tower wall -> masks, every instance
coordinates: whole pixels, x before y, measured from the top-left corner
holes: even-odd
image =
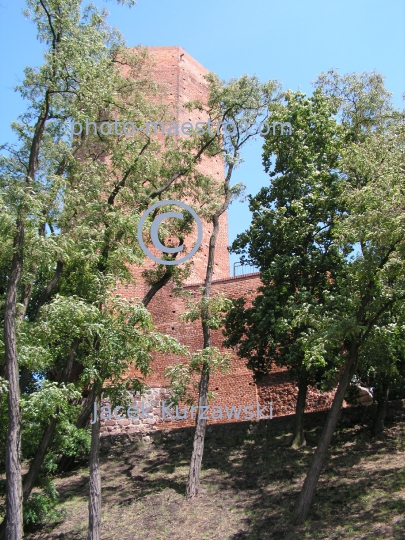
[[[297,396],[296,383],[291,379],[285,369],[275,368],[265,381],[255,385],[251,371],[246,368],[245,361],[237,357],[233,351],[229,351],[233,357],[231,373],[213,375],[210,379],[210,389],[216,396],[212,404],[223,407],[255,405],[257,401],[263,406],[272,400],[274,417],[293,413]],[[180,126],[185,121],[195,122],[208,120],[199,111],[190,113],[184,109],[185,102],[197,99],[207,103],[208,89],[204,76],[209,71],[179,47],[150,47],[150,53],[155,63],[152,70],[155,82],[166,85],[166,103],[173,107],[173,113]],[[185,300],[176,296],[173,289],[173,283],[170,282],[154,296],[148,307],[159,331],[177,338],[179,342],[189,347],[191,352],[202,349],[203,341],[201,322],[185,323],[180,321],[179,315],[186,310]],[[213,294],[220,292],[231,298],[245,297],[248,304],[255,298],[261,283],[258,273],[231,279],[229,264],[227,215],[224,213],[220,222],[220,233],[217,240],[215,257],[214,280],[212,290]],[[192,274],[184,286],[196,300],[200,294],[200,287],[205,277],[209,239],[212,229],[211,225],[203,222],[204,235],[201,248],[192,259],[194,264]],[[147,380],[155,407],[157,402],[156,396],[170,397],[164,390],[168,385],[168,380],[164,378],[165,367],[182,362],[182,358],[169,354],[156,353],[152,365],[154,372]],[[224,179],[224,165],[221,157],[204,159],[200,166],[201,171],[214,177],[221,183]],[[320,395],[316,389],[310,389],[307,400],[307,410],[317,410],[329,407],[334,393]],[[142,298],[148,288],[140,276],[142,269],[134,268],[134,273],[138,278],[136,286],[129,285],[118,290],[125,298]],[[224,352],[222,330],[212,332],[212,344]],[[150,420],[146,425],[138,427],[128,425],[124,428],[139,431],[151,428],[149,424],[161,424],[157,415],[155,420]],[[194,420],[168,422],[175,427],[194,424]],[[153,265],[152,261],[146,261],[146,267]],[[107,434],[107,425],[102,428]],[[110,427],[115,430],[118,426]]]
[[[185,109],[184,104],[197,99],[206,104],[208,100],[208,84],[204,76],[210,72],[187,53],[180,47],[175,46],[171,47],[148,47],[150,57],[152,61],[151,74],[155,83],[161,87],[162,93],[161,101],[170,107],[174,119],[178,124],[181,137],[187,137],[181,133],[180,126],[185,122],[195,123],[208,121],[207,115],[199,111],[189,111]],[[226,278],[230,276],[230,267],[228,247],[228,231],[227,212],[220,217],[220,230],[217,238],[214,275],[214,279]],[[192,284],[201,283],[205,278],[209,241],[212,230],[212,224],[203,221],[203,240],[200,248],[191,260],[193,264],[190,277],[186,280],[186,284]],[[209,158],[204,156],[198,166],[198,170],[203,174],[218,180],[219,185],[224,181],[225,170],[222,155]],[[133,267],[133,272],[138,278],[138,290],[144,293],[147,289],[140,276],[143,269]],[[188,238],[190,247],[194,245],[197,238],[196,227],[194,231]],[[151,261],[145,261],[145,267],[150,269],[154,265]]]

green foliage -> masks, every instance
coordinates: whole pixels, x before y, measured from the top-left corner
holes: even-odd
[[[75,430],[73,423],[81,407],[72,405],[72,401],[81,399],[81,394],[73,384],[63,385],[59,385],[55,382],[45,381],[38,382],[36,391],[22,396],[23,426],[23,433],[22,454],[25,459],[30,460],[33,456],[40,442],[45,428],[53,417],[58,417],[58,434],[55,439],[55,446],[57,454],[59,453],[58,444],[62,447],[74,444],[74,438],[70,443],[69,438]],[[51,463],[56,461],[55,454],[50,458],[49,466],[45,465],[45,469],[49,472],[54,472],[55,466]],[[88,447],[88,435],[84,433],[81,438],[84,443],[84,448]]]
[[[8,381],[2,377],[0,377],[0,395],[2,396],[6,394],[7,394],[8,390]]]
[[[230,371],[232,357],[230,353],[221,353],[217,347],[207,347],[200,351],[197,351],[191,355],[190,365],[192,370],[200,373],[208,370],[214,374],[217,372],[226,373]]]
[[[227,346],[238,346],[238,355],[248,359],[248,366],[258,375],[268,373],[274,361],[287,366],[298,376],[317,379],[333,365],[331,351],[326,349],[324,340],[313,340],[319,329],[322,307],[335,289],[336,277],[344,262],[344,254],[334,242],[334,224],[343,211],[343,204],[339,201],[340,181],[336,170],[341,144],[341,130],[333,116],[335,111],[329,102],[318,92],[308,99],[303,93],[290,91],[284,94],[286,103],[277,107],[271,118],[276,121],[292,123],[292,136],[268,135],[265,140],[263,157],[265,167],[272,180],[270,188],[263,188],[256,197],[250,197],[250,208],[253,213],[251,229],[237,236],[231,249],[241,255],[241,259],[260,268],[263,285],[251,308],[244,308],[244,299],[236,300],[227,317],[226,326]],[[272,166],[273,155],[277,159]]]
[[[58,498],[58,494],[53,483],[46,478],[42,478],[40,483],[41,485],[41,493],[36,492],[32,494],[28,500],[24,505],[23,512],[24,525],[45,525],[46,523],[60,521],[66,511],[64,512],[56,508]]]
[[[190,391],[190,386],[192,382],[192,370],[190,364],[177,364],[172,366],[167,366],[165,369],[165,376],[169,381],[171,393],[170,397],[170,401],[177,405],[183,401],[188,404],[195,403]]]
[[[223,316],[230,308],[232,304],[231,300],[227,298],[222,294],[217,294],[211,297],[202,296],[197,302],[188,302],[186,307],[189,310],[180,315],[180,319],[186,322],[193,322],[197,320],[202,319],[207,326],[211,329],[219,329],[223,320]]]
[[[373,397],[375,401],[385,400],[388,389],[390,399],[403,399],[405,386],[405,351],[404,347],[405,339],[405,329],[402,312],[394,316],[388,313],[379,324],[373,327],[367,340],[361,350],[359,367],[358,367],[356,379],[357,384],[361,384],[373,389]]]
[[[136,233],[140,217],[153,201],[162,195],[169,199],[187,198],[197,208],[207,200],[215,205],[214,179],[203,175],[197,170],[198,162],[220,138],[216,135],[207,141],[197,137],[168,139],[165,147],[160,139],[138,132],[132,137],[100,135],[100,124],[108,119],[123,122],[136,118],[137,127],[149,122],[174,119],[174,112],[162,104],[163,89],[150,81],[151,61],[145,48],[127,50],[120,34],[106,24],[106,11],[92,6],[84,8],[80,0],[42,1],[28,0],[26,14],[36,25],[38,38],[44,45],[44,62],[40,67],[26,67],[24,81],[17,89],[27,103],[27,109],[12,126],[17,136],[17,144],[3,146],[0,159],[0,320],[3,327],[4,300],[8,286],[13,247],[19,239],[23,255],[23,266],[17,292],[17,350],[21,372],[28,380],[22,394],[23,422],[23,457],[30,461],[51,418],[57,417],[56,430],[41,472],[52,475],[61,452],[68,456],[86,453],[89,446],[88,433],[75,427],[83,385],[100,391],[108,379],[112,399],[125,399],[130,388],[139,390],[151,369],[152,354],[155,350],[183,355],[186,350],[171,337],[158,333],[140,299],[130,303],[116,295],[116,284],[135,284],[133,266],[142,266],[145,256],[138,243]],[[159,231],[163,240],[173,236],[183,240],[191,228],[191,219],[167,221]],[[81,377],[76,386],[58,383],[72,354]],[[98,133],[72,135],[70,130],[72,121],[85,125],[86,119],[96,124]],[[152,288],[165,275],[166,267],[155,266],[144,274]],[[32,504],[28,520],[40,519],[37,509],[46,504],[41,495]],[[190,264],[182,269],[173,269],[171,277],[178,286],[190,270]],[[0,416],[6,418],[7,408],[2,384]],[[3,449],[7,422],[1,422],[0,444]],[[0,367],[4,361],[4,341],[0,336]],[[140,372],[140,377],[127,376],[131,366]],[[133,6],[133,0],[118,2]],[[22,222],[23,236],[16,226]],[[144,226],[146,232],[154,215]]]
[[[217,347],[207,347],[202,350],[197,351],[191,354],[189,364],[179,364],[168,366],[165,370],[165,377],[169,380],[171,392],[170,400],[175,404],[182,402],[192,406],[195,402],[195,395],[198,390],[199,384],[197,375],[204,373],[209,373],[213,375],[217,373],[229,373],[231,368],[232,357],[230,353],[221,353]],[[214,399],[214,394],[210,391],[208,399]]]
[[[398,347],[402,334],[401,314],[405,297],[404,266],[404,118],[402,113],[394,110],[380,75],[375,73],[343,76],[332,72],[319,77],[313,97],[307,98],[301,93],[286,92],[286,106],[280,106],[275,115],[275,120],[292,122],[292,137],[267,137],[264,146],[264,163],[273,183],[249,201],[254,216],[250,230],[238,236],[231,249],[260,268],[263,285],[251,308],[245,308],[243,299],[236,300],[226,322],[227,345],[239,346],[238,354],[248,359],[248,365],[258,374],[268,372],[273,361],[288,366],[300,376],[321,377],[325,386],[334,385],[340,364],[346,363],[349,346],[359,350],[359,372],[377,388],[384,377],[398,377],[402,369],[402,351]]]
[[[384,87],[384,77],[378,72],[349,73],[344,75],[339,74],[337,70],[331,69],[326,73],[322,73],[315,82],[315,88],[321,91],[323,95],[329,98],[339,115],[341,123],[345,130],[345,140],[355,142],[365,141],[372,132],[384,130],[391,125],[393,120],[398,117],[398,112],[394,108],[391,100],[392,94]]]
[[[198,395],[199,403],[204,404],[207,398],[212,398],[213,394],[208,391],[208,380],[211,373],[219,370],[225,372],[230,370],[231,362],[231,354],[221,354],[217,348],[211,346],[211,330],[218,330],[223,323],[224,315],[231,307],[231,301],[221,294],[213,295],[211,289],[215,256],[215,245],[219,227],[219,219],[232,201],[241,196],[245,187],[240,184],[231,187],[232,172],[242,162],[241,151],[244,144],[252,137],[260,134],[260,120],[278,100],[279,83],[275,80],[261,85],[257,77],[242,76],[238,79],[232,79],[228,82],[221,81],[216,75],[212,73],[206,76],[209,85],[209,97],[207,105],[197,101],[187,104],[190,109],[194,107],[208,115],[209,120],[220,135],[207,153],[211,156],[222,153],[226,169],[224,182],[216,184],[215,197],[207,196],[202,215],[213,224],[209,245],[208,261],[204,286],[201,290],[201,297],[196,301],[187,303],[187,310],[181,317],[182,321],[191,322],[201,320],[204,339],[203,350],[192,354],[189,366],[180,365],[168,367],[165,374],[170,379],[176,403],[182,400],[192,402],[197,389],[197,381],[194,375],[199,374]],[[208,142],[211,125],[206,123],[206,132],[202,139]],[[230,124],[234,126],[229,131],[223,127]],[[254,132],[248,131],[252,126],[256,126]],[[189,389],[194,385],[194,393]]]
[[[34,493],[24,506],[23,511],[24,525],[34,525],[44,524],[49,521],[56,521],[56,518],[60,516],[58,512],[56,511],[54,502],[48,497],[39,493]]]

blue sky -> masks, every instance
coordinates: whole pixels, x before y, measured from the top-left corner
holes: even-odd
[[[109,23],[121,31],[129,46],[141,45],[160,46],[179,45],[206,67],[225,79],[245,74],[256,75],[262,80],[277,79],[287,88],[312,93],[311,82],[322,72],[334,67],[342,73],[378,70],[386,77],[386,87],[392,92],[395,105],[403,109],[402,95],[405,91],[405,2],[401,0],[251,0],[138,0],[138,4],[131,9],[99,1],[93,3],[106,6],[110,13]],[[25,104],[12,89],[22,80],[24,67],[38,65],[42,62],[41,45],[36,41],[35,26],[20,14],[26,3],[21,0],[0,0],[0,95],[1,99],[0,144],[11,139],[10,123],[24,110]],[[242,182],[248,187],[247,192],[254,194],[269,181],[261,164],[261,139],[250,143],[244,152],[244,162],[233,179]],[[229,241],[249,226],[250,214],[246,203],[233,203],[229,211]],[[231,256],[231,262],[238,259]]]

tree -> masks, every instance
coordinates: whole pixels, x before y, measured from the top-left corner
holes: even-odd
[[[221,82],[215,75],[208,75],[209,94],[208,107],[198,102],[190,103],[208,115],[207,132],[211,125],[216,125],[217,134],[221,133],[221,144],[214,153],[223,155],[226,169],[224,182],[216,186],[217,197],[208,201],[203,217],[213,225],[210,238],[206,272],[201,299],[189,307],[189,311],[184,314],[182,318],[187,321],[201,320],[203,336],[203,349],[193,356],[190,369],[183,369],[179,365],[168,372],[178,389],[185,391],[191,372],[198,372],[200,376],[198,392],[198,410],[208,405],[209,391],[209,382],[212,369],[227,369],[229,360],[228,355],[221,355],[217,348],[212,346],[211,337],[211,329],[219,327],[221,316],[227,305],[226,299],[212,295],[212,283],[215,258],[215,248],[220,225],[220,218],[227,209],[233,198],[239,194],[241,186],[237,185],[232,187],[230,183],[233,172],[241,160],[241,148],[251,137],[261,133],[263,124],[258,123],[278,98],[275,94],[279,86],[275,80],[261,85],[257,78],[245,76],[225,83]],[[198,413],[196,419],[196,427],[188,481],[186,489],[186,497],[191,500],[198,495],[207,419]]]
[[[305,444],[303,424],[307,387],[309,383],[326,382],[327,373],[334,365],[335,357],[325,358],[321,352],[306,350],[306,344],[314,330],[312,314],[315,307],[324,304],[325,295],[333,294],[336,287],[336,277],[344,263],[344,255],[334,241],[334,228],[343,208],[339,199],[340,179],[336,170],[342,141],[342,131],[333,116],[335,111],[331,103],[318,90],[308,99],[302,92],[285,92],[285,105],[279,107],[271,117],[279,123],[291,122],[292,130],[290,136],[267,134],[264,145],[263,162],[272,179],[270,188],[262,188],[258,195],[250,198],[250,209],[253,213],[251,228],[238,236],[232,245],[232,251],[241,255],[242,259],[259,268],[262,285],[251,307],[245,308],[245,298],[236,300],[225,321],[226,346],[238,346],[238,355],[249,360],[247,364],[257,377],[268,373],[274,364],[287,367],[298,382],[298,395],[291,446],[297,448]]]
[[[293,523],[301,523],[307,516],[315,493],[316,487],[338,419],[344,396],[358,366],[360,354],[374,334],[387,324],[387,315],[400,313],[404,306],[405,293],[404,270],[404,197],[403,193],[404,171],[403,163],[404,133],[403,117],[393,110],[383,85],[383,78],[376,73],[369,74],[340,76],[334,72],[319,77],[318,86],[324,93],[332,96],[339,105],[343,126],[347,134],[347,145],[341,156],[339,167],[342,175],[343,193],[346,211],[340,220],[334,241],[345,250],[352,249],[352,256],[348,258],[343,272],[336,276],[337,292],[314,318],[319,322],[310,347],[319,349],[319,345],[340,342],[344,345],[341,357],[341,371],[338,387],[322,433],[293,513]]]
[[[89,349],[83,362],[85,368],[82,377],[82,385],[94,388],[95,402],[100,403],[101,393],[105,386],[104,394],[110,396],[113,405],[128,405],[128,389],[142,391],[143,383],[142,377],[130,376],[129,369],[132,365],[143,377],[151,373],[152,351],[171,352],[177,354],[186,354],[185,348],[179,345],[174,338],[155,332],[150,313],[140,303],[131,303],[114,295],[104,304],[102,312],[97,308],[94,332],[89,332],[88,345]],[[101,479],[99,465],[99,418],[93,418],[91,441],[90,462],[89,521],[89,531],[88,538],[94,540],[100,538],[101,514]]]
[[[87,91],[94,99],[94,105],[100,105],[100,99],[96,99],[97,77],[109,61],[105,43],[110,37],[114,42],[118,38],[110,32],[102,31],[102,19],[91,9],[86,12],[83,25],[79,23],[79,13],[80,3],[75,1],[57,2],[36,2],[28,0],[28,12],[37,24],[39,39],[47,44],[45,63],[40,70],[27,69],[25,81],[20,89],[21,93],[30,103],[29,110],[14,127],[20,141],[20,149],[9,148],[10,157],[2,161],[2,186],[6,191],[5,203],[9,214],[5,219],[8,223],[7,237],[12,239],[12,254],[11,263],[8,267],[3,316],[4,324],[5,373],[8,381],[8,410],[9,418],[6,448],[6,466],[7,488],[6,500],[7,516],[7,538],[18,539],[22,537],[22,516],[21,451],[21,421],[17,343],[17,323],[23,319],[33,283],[27,275],[35,275],[37,269],[34,260],[27,253],[27,241],[36,229],[46,245],[46,222],[55,207],[54,194],[64,170],[67,149],[62,140],[62,121],[69,117],[74,96],[78,93],[77,80],[85,86]],[[43,166],[50,173],[55,163],[55,151],[59,151],[60,170],[57,179],[47,183],[39,172]],[[72,69],[66,69],[65,61],[69,56]],[[22,295],[18,298],[19,289],[22,284]],[[43,197],[40,203],[39,193]]]
[[[360,352],[359,365],[356,374],[356,383],[365,384],[373,389],[373,398],[377,405],[376,413],[373,422],[372,433],[375,437],[383,433],[389,395],[392,388],[403,386],[405,374],[404,327],[402,313],[394,315],[387,313],[381,325],[373,328],[369,338]]]
[[[22,498],[27,499],[55,432],[59,415],[46,427],[22,489],[21,480],[21,422],[19,381],[23,392],[35,388],[35,377],[38,372],[61,383],[68,380],[73,362],[84,359],[83,337],[74,338],[65,352],[59,348],[59,356],[40,355],[32,346],[26,355],[21,354],[22,341],[37,324],[41,308],[57,299],[57,294],[80,299],[102,312],[105,299],[119,281],[133,281],[129,265],[142,263],[144,256],[137,242],[135,233],[140,216],[152,200],[166,193],[171,196],[184,192],[186,186],[191,198],[205,190],[209,192],[212,181],[197,172],[198,161],[219,136],[195,137],[166,141],[166,146],[144,133],[133,137],[111,137],[92,132],[71,138],[69,121],[85,123],[86,119],[94,120],[98,127],[107,120],[138,118],[139,125],[170,116],[167,108],[159,104],[156,89],[147,76],[147,59],[144,51],[128,54],[119,34],[108,27],[104,15],[91,6],[81,16],[81,2],[74,0],[28,0],[28,13],[37,25],[39,38],[46,46],[44,65],[37,69],[27,68],[25,80],[19,90],[29,102],[28,112],[14,126],[19,143],[3,147],[8,153],[1,158],[1,175],[2,299],[9,424],[6,447],[7,508],[7,538],[20,538],[22,533]],[[151,290],[144,299],[145,305],[168,277],[180,278],[184,270],[160,270],[159,278],[152,282]],[[175,228],[180,235],[191,226],[186,223]],[[89,413],[88,406],[78,420],[83,421]]]

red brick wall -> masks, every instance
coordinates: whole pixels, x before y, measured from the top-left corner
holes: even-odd
[[[198,99],[205,103],[208,99],[208,83],[203,77],[210,72],[180,47],[150,47],[149,52],[153,61],[152,72],[155,82],[163,86],[166,92],[163,98],[168,105],[172,105],[174,117],[179,125],[185,122],[191,122],[195,125],[199,121],[204,122],[208,119],[206,115],[199,111],[188,112],[184,107],[184,103]],[[230,273],[228,246],[228,226],[226,212],[220,219],[220,232],[217,239],[215,268],[214,273],[214,278],[228,278]],[[205,274],[209,240],[212,229],[212,224],[203,222],[203,239],[201,248],[192,258],[193,265],[190,276],[187,281],[188,284],[199,283],[204,280]],[[224,181],[224,163],[221,155],[211,158],[204,157],[198,167],[203,174],[218,179],[218,183]],[[196,231],[186,241],[187,247],[195,245]],[[140,269],[133,269],[136,275],[140,274]],[[179,129],[180,137],[184,137]]]
[[[266,378],[257,383],[258,399],[262,405],[272,402],[273,406],[273,417],[294,414],[298,393],[298,388],[296,383],[287,370],[274,369]],[[328,409],[331,405],[335,392],[326,392],[322,394],[313,386],[308,386],[305,410],[310,411]]]
[[[232,353],[233,360],[230,374],[218,374],[211,377],[209,388],[216,395],[211,405],[220,405],[225,412],[225,407],[254,405],[258,402],[263,406],[273,402],[273,417],[294,414],[298,390],[294,381],[287,370],[275,366],[272,371],[266,378],[255,384],[251,371],[246,368],[245,361],[237,357],[232,351],[227,351]],[[181,343],[189,347],[191,351],[201,349],[203,344],[201,322],[186,323],[179,320],[179,315],[187,309],[185,299],[174,296],[173,287],[170,283],[158,292],[149,305],[155,323],[161,332],[174,336]],[[218,280],[213,283],[213,294],[223,293],[229,298],[245,297],[249,303],[254,298],[261,283],[257,273],[233,278]],[[168,383],[164,376],[165,367],[183,362],[183,358],[168,354],[156,354],[153,363],[154,372],[148,379],[148,384],[153,388],[167,387]],[[306,411],[322,410],[329,407],[335,392],[322,394],[314,387],[309,387],[306,403]],[[224,338],[221,330],[211,332],[213,344],[225,353],[226,349],[222,345]],[[167,421],[164,425],[176,427],[191,425],[195,422],[189,419],[185,421]],[[197,299],[200,293],[197,284],[184,287]],[[226,415],[222,420],[210,421],[210,423],[221,422],[228,422]],[[269,414],[267,408],[265,415]]]

